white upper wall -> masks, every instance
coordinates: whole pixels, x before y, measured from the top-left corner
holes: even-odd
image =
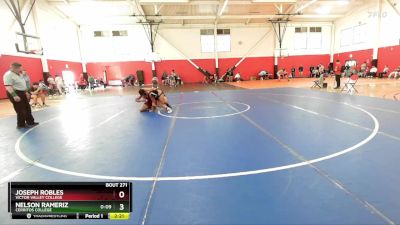
[[[380,47],[399,45],[400,39],[400,15],[398,15],[390,5],[385,1],[383,1],[382,14],[380,36]],[[397,8],[400,8],[398,5]]]
[[[292,24],[288,24],[287,27],[282,46],[283,49],[287,49],[289,51],[289,55],[311,55],[330,54],[331,44],[331,34],[332,24],[326,23],[296,23]],[[307,49],[296,49],[295,46],[296,39],[295,38],[295,27],[308,27],[307,38],[307,42],[309,42],[310,34],[309,29],[311,27],[321,27],[321,47],[314,49],[310,47],[309,43],[307,43]],[[278,40],[277,45],[278,47]]]
[[[78,33],[79,27],[75,24],[66,19],[62,18],[54,12],[50,10],[48,5],[44,4],[38,4],[37,7],[38,31],[40,36],[42,40],[42,45],[44,49],[45,56],[49,59],[63,60],[72,61],[81,61],[81,57],[80,53]]]
[[[41,38],[41,42],[44,52],[44,56],[49,59],[73,61],[81,61],[79,47],[78,43],[77,26],[66,19],[55,13],[53,9],[43,1],[36,1],[36,5],[28,18],[25,28],[27,34],[38,36]],[[0,33],[2,34],[0,37],[0,54],[19,55],[24,55],[26,54],[17,53],[15,46],[16,38],[15,32],[21,32],[20,27],[9,10],[4,1],[0,1]],[[30,6],[28,3],[23,9],[23,17],[27,16]]]
[[[181,52],[187,57],[191,59],[201,59],[214,58],[214,53],[203,53],[201,49],[201,38],[200,32],[201,28],[167,28],[163,29],[160,29],[156,44],[156,51],[161,55],[163,59],[182,59]],[[220,29],[230,29],[231,43],[231,52],[219,52],[218,55],[221,58],[238,58],[242,57],[250,51],[254,47],[256,43],[260,41],[257,47],[249,55],[249,57],[269,56],[273,56],[273,40],[274,36],[273,32],[269,32],[270,27],[265,26],[263,27],[244,27],[240,28],[218,27]],[[267,37],[265,35],[268,31]]]
[[[87,26],[81,27],[82,33],[82,43],[84,47],[84,57],[86,61],[124,61],[143,60],[147,54],[151,52],[150,45],[143,27],[135,25],[129,26],[95,26],[97,27]],[[203,53],[201,49],[200,32],[201,28],[163,28],[161,24],[156,40],[154,50],[160,55],[163,60],[182,59],[186,57],[193,59],[201,59],[214,58],[214,53]],[[223,58],[242,57],[259,41],[270,28],[266,26],[265,27],[231,28],[231,52],[220,52],[219,57]],[[273,56],[273,40],[274,36],[273,32],[270,32],[259,44],[249,56],[251,57],[262,56]],[[128,30],[128,37],[94,37],[93,31],[111,31],[113,30]]]
[[[115,61],[143,61],[147,54],[151,52],[149,41],[143,27],[139,25],[133,25],[117,26],[108,25],[104,26],[82,26],[81,29],[82,36],[83,56],[84,60],[88,62]],[[111,35],[104,37],[94,37],[94,31],[103,31],[107,32],[118,31],[128,31],[128,36],[120,36],[114,37]]]
[[[334,52],[336,53],[359,50],[375,48],[374,47],[378,42],[378,47],[390,46],[399,44],[400,34],[400,17],[391,7],[386,1],[382,0],[382,9],[380,27],[381,25],[380,32],[378,32],[379,20],[379,10],[378,5],[379,1],[370,1],[364,5],[354,9],[343,18],[335,21],[335,41]],[[363,43],[355,43],[345,46],[342,45],[341,40],[344,38],[342,33],[344,31],[360,25],[365,25],[365,35],[361,35],[365,38]]]
[[[104,61],[129,61],[142,60],[151,52],[149,42],[142,26],[136,25],[115,26],[109,25],[103,25],[101,26],[81,26],[82,42],[84,55],[84,59],[89,62]],[[189,25],[181,26],[169,26],[160,25],[154,48],[163,60],[176,60],[188,58],[193,59],[210,59],[214,58],[214,52],[202,52],[200,29],[213,29],[212,26]],[[261,24],[257,26],[229,25],[219,25],[217,29],[230,29],[231,45],[230,51],[217,53],[219,58],[240,58],[248,54],[248,57],[270,57],[274,55],[275,43],[275,34],[270,24]],[[331,24],[327,23],[306,23],[289,25],[285,37],[284,48],[290,49],[290,55],[329,54],[331,41]],[[295,26],[317,26],[322,27],[322,43],[320,49],[316,49],[294,50],[294,30]],[[128,30],[128,36],[124,37],[94,37],[94,31],[106,31],[110,32],[114,30]]]

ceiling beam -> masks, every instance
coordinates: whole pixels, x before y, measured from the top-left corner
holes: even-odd
[[[173,20],[183,20],[181,19],[188,20],[212,20],[216,19],[216,15],[206,15],[204,16],[149,16],[146,18],[152,19]],[[223,15],[218,18],[221,19],[264,19],[273,17],[277,17],[277,15],[273,14],[269,15]],[[292,17],[299,18],[322,18],[320,19],[329,18],[338,18],[344,16],[340,14],[321,15],[319,14],[305,14],[301,15],[296,15]]]
[[[393,9],[400,17],[400,12],[398,8],[397,9],[396,4],[394,1],[393,4],[390,0],[386,0],[386,1]],[[380,14],[379,16],[381,16]]]
[[[68,21],[74,25],[75,25],[75,27],[79,28],[79,24],[77,22],[74,18],[70,17],[67,15],[62,11],[53,5],[49,4],[49,1],[47,0],[45,1],[44,1],[46,5],[50,10],[51,11],[59,16],[64,19]],[[64,5],[66,4],[64,3],[63,3]]]
[[[162,2],[162,4],[165,5],[219,5],[220,0],[200,0],[194,1],[192,0],[186,3],[168,3]],[[92,4],[122,4],[126,2],[125,0],[97,0],[92,2],[94,3]],[[230,0],[229,3],[231,5],[256,5],[260,3],[255,3],[249,0]],[[65,4],[64,0],[50,0],[48,4],[57,5],[65,5]],[[161,2],[140,2],[139,0],[140,5],[149,5],[160,4]],[[83,2],[79,0],[68,0],[68,1],[70,5],[80,4]],[[265,3],[264,3],[260,5],[265,5]]]
[[[317,2],[319,0],[311,0],[311,1],[306,3],[300,7],[294,12],[297,13],[298,13],[302,11],[313,4]]]
[[[153,20],[180,20],[178,21],[185,20],[211,20],[216,21],[214,20],[218,17],[214,15],[209,15],[205,16],[146,16],[146,19]],[[240,20],[259,19],[277,18],[279,15],[272,14],[270,15],[223,15],[219,18],[220,20],[225,19],[236,19]],[[301,15],[294,15],[293,18],[310,19],[334,19],[339,18],[345,16],[340,14],[323,15],[315,14],[305,14]],[[132,18],[132,15],[112,15],[108,16],[106,15],[96,17],[92,17],[90,21],[105,21],[115,19],[115,20],[127,18]],[[64,17],[67,18],[76,20],[80,17],[69,17],[64,14]]]

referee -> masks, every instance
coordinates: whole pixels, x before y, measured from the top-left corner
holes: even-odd
[[[24,128],[29,128],[40,124],[35,122],[31,112],[31,108],[29,102],[30,98],[30,94],[28,89],[26,80],[22,77],[22,64],[15,62],[10,65],[10,70],[5,73],[3,79],[7,94],[8,97],[12,103],[15,110],[17,114],[17,129]]]
[[[333,89],[340,89],[341,74],[341,70],[342,64],[341,66],[340,60],[336,60],[336,64],[334,68],[336,83],[336,87]]]

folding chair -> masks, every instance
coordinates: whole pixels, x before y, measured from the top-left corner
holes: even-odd
[[[324,81],[325,79],[324,74],[320,74],[320,76],[318,80],[314,80],[313,82],[314,82],[313,86],[311,88],[317,87],[322,88],[323,88]]]
[[[312,82],[314,82],[313,86],[310,88],[319,87],[317,88],[322,88],[321,84],[319,80],[315,80]]]
[[[357,92],[355,93],[358,93],[357,88],[356,90],[355,86],[359,78],[360,77],[356,74],[354,74],[350,76],[348,80],[345,84],[341,91],[343,92],[347,87],[346,93],[349,93],[353,91],[353,90]]]

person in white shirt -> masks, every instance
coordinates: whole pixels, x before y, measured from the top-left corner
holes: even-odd
[[[365,62],[363,62],[360,67],[360,71],[359,73],[361,77],[366,77],[367,73],[366,73],[368,68],[367,67],[367,63]]]
[[[372,78],[376,77],[377,71],[378,70],[377,67],[373,66],[372,67],[369,72],[369,77],[373,77]]]
[[[319,72],[318,70],[319,75],[324,74],[324,69],[325,69],[323,65],[321,63],[319,66]]]
[[[53,78],[50,74],[47,80],[47,81],[49,84],[50,85],[56,85],[54,78]]]
[[[28,88],[26,79],[21,76],[22,71],[23,69],[20,63],[15,62],[10,65],[10,70],[5,73],[3,77],[3,83],[7,92],[7,95],[10,101],[13,105],[15,111],[17,115],[17,129],[26,128],[30,128],[39,124],[35,121],[32,115],[31,108],[29,102],[30,96]]]
[[[47,79],[49,90],[48,94],[50,95],[54,95],[57,91],[56,90],[57,86],[54,79],[50,74],[49,77]]]
[[[64,82],[61,76],[57,75],[56,75],[55,79],[55,83],[57,88],[60,95],[63,95],[64,94],[64,90],[65,86],[64,87]]]
[[[396,80],[397,79],[400,77],[400,65],[398,68],[393,71],[389,74],[388,79],[391,79],[393,76]]]
[[[389,72],[389,68],[388,65],[385,65],[385,66],[382,72],[380,73],[379,74],[379,78],[383,78],[383,76],[387,74]]]
[[[288,81],[290,81],[288,75],[287,77],[287,73],[285,69],[286,68],[282,68],[277,72],[278,80],[279,82],[282,77],[286,77]]]
[[[241,77],[240,73],[237,73],[234,77],[235,81],[241,81]]]
[[[259,75],[261,81],[262,80],[266,79],[266,78],[268,74],[265,70],[261,70],[263,71],[260,71],[258,75]]]

